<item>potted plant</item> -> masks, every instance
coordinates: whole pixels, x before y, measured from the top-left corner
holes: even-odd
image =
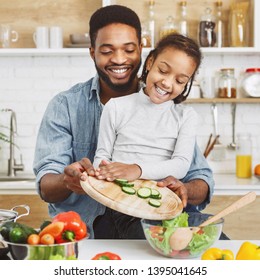
[[[10,141],[9,137],[5,134],[2,132],[0,132],[0,141],[6,142],[9,143]],[[1,125],[0,125],[0,127],[5,127]]]
[[[4,129],[7,131],[10,131],[10,128],[6,126],[5,126],[0,123],[0,139],[0,143],[3,142],[10,143],[10,136],[7,135],[2,131],[1,130]],[[10,109],[0,109],[0,112],[5,112],[9,110]],[[0,150],[1,148],[1,144],[0,145]]]

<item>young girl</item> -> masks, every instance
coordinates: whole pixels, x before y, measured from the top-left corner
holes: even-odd
[[[184,178],[189,169],[193,155],[197,125],[197,114],[192,108],[180,103],[186,99],[190,91],[195,74],[201,62],[201,53],[197,44],[191,39],[179,34],[172,34],[163,38],[150,53],[145,61],[141,79],[144,85],[139,92],[126,96],[111,99],[104,107],[101,118],[98,145],[94,163],[97,178],[112,181],[117,178],[123,178],[131,181],[139,178],[159,180],[171,175],[178,179]]]

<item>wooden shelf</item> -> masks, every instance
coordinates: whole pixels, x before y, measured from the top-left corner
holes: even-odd
[[[190,98],[185,101],[185,103],[234,103],[238,104],[253,103],[260,103],[260,98],[226,98],[228,99],[222,98],[200,98],[194,99]]]

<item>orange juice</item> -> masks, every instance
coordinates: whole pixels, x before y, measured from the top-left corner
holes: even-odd
[[[252,156],[250,155],[237,155],[236,158],[236,176],[240,178],[250,178],[252,175]]]

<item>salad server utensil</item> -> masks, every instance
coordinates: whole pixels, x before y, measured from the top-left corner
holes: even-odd
[[[215,215],[211,217],[207,220],[200,224],[199,226],[191,228],[190,227],[184,228],[179,228],[172,234],[171,239],[171,244],[175,245],[177,246],[173,249],[180,250],[181,250],[187,247],[193,236],[193,234],[199,231],[201,227],[203,227],[215,222],[231,213],[232,213],[245,206],[252,202],[256,199],[256,193],[254,192],[250,192],[245,195],[222,210]]]

